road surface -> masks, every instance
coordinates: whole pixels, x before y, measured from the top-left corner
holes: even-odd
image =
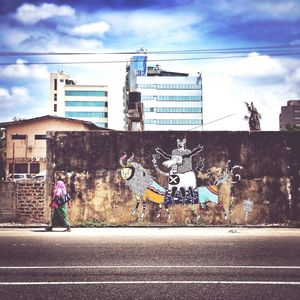
[[[0,299],[209,299],[300,299],[300,229],[252,228],[188,228],[74,228],[71,233],[63,232],[61,228],[54,232],[47,232],[42,228],[0,229]]]

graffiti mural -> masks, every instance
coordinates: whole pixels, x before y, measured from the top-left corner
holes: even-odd
[[[226,182],[231,184],[239,182],[241,178],[239,172],[243,168],[238,165],[232,165],[230,159],[227,163],[224,169],[218,168],[205,169],[205,159],[199,156],[197,164],[195,169],[193,169],[192,157],[198,154],[203,150],[203,146],[199,145],[192,150],[187,149],[186,144],[186,139],[177,139],[177,148],[173,149],[170,155],[159,147],[155,148],[155,152],[152,156],[152,162],[155,169],[159,174],[168,177],[168,186],[165,188],[155,181],[153,175],[140,164],[134,161],[134,153],[128,159],[127,154],[122,155],[119,160],[121,167],[121,177],[125,180],[126,184],[136,195],[136,206],[132,211],[132,215],[136,214],[142,200],[143,206],[140,218],[145,216],[146,205],[147,201],[158,204],[159,208],[157,218],[161,217],[163,207],[167,214],[168,219],[171,220],[170,206],[181,205],[198,205],[199,219],[202,213],[209,207],[214,207],[223,213],[225,219],[228,219],[228,215],[220,201],[219,193],[221,185]],[[202,184],[197,184],[197,178]],[[165,172],[162,168],[166,169]]]

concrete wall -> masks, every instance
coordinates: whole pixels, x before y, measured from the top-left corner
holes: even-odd
[[[93,132],[51,132],[47,141],[48,157],[47,155],[49,177],[59,174],[65,173],[68,189],[72,197],[72,207],[69,213],[72,223],[81,222],[96,222],[111,225],[153,225],[166,224],[170,225],[239,224],[284,224],[300,222],[300,154],[300,132],[294,132],[176,132],[111,132],[95,131]],[[186,147],[191,150],[196,148],[199,144],[203,146],[203,150],[192,157],[192,166],[197,179],[197,187],[206,186],[225,172],[227,160],[231,160],[231,165],[242,166],[243,170],[237,167],[233,173],[227,173],[232,176],[219,186],[219,201],[223,206],[230,220],[224,219],[224,211],[215,205],[207,205],[206,210],[199,213],[199,205],[178,205],[170,206],[171,216],[170,221],[164,208],[160,218],[156,218],[158,211],[158,204],[153,202],[151,196],[147,205],[145,218],[139,218],[142,206],[136,216],[130,216],[136,202],[136,193],[129,188],[121,175],[121,166],[118,161],[123,152],[135,155],[134,160],[151,173],[154,179],[163,189],[168,189],[168,179],[155,170],[152,162],[153,154],[157,154],[155,148],[159,147],[169,154],[177,148],[176,139],[187,139]],[[201,172],[196,171],[197,164],[201,158],[205,159],[205,166]],[[162,164],[165,160],[161,155],[157,162],[160,168],[169,171]],[[52,185],[48,184],[48,203],[51,198]]]

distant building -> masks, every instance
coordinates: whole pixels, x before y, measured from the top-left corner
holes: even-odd
[[[288,102],[287,100],[287,105],[281,107],[280,120],[280,130],[282,130],[286,129],[286,125],[294,125],[300,127],[300,100],[289,100]]]
[[[50,73],[50,114],[56,116],[65,117],[89,121],[101,127],[108,127],[108,87],[105,85],[77,85],[75,81],[70,79],[70,76],[62,71],[57,73]]]
[[[159,65],[153,66],[147,66],[147,54],[146,50],[142,49],[136,55],[132,57],[126,71],[126,81],[124,89],[124,129],[129,130],[188,130],[195,127],[201,128],[203,124],[202,80],[201,73],[196,76],[190,76],[186,73],[172,72],[163,70]]]
[[[5,129],[6,148],[5,150],[6,154],[4,167],[5,171],[5,175],[19,173],[28,173],[33,175],[45,170],[46,170],[46,132],[50,130],[53,131],[74,131],[109,130],[105,128],[100,128],[91,122],[80,120],[52,116],[48,115],[40,117],[24,120],[0,123],[0,127]]]

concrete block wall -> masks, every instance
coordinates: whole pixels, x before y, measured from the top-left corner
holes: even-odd
[[[16,212],[16,200],[15,202],[16,195],[15,184],[14,182],[0,181],[0,222],[11,222],[15,220]]]
[[[20,181],[16,182],[16,216],[15,221],[26,224],[35,223],[46,223],[48,218],[47,216],[46,201],[46,182],[37,182],[29,180],[25,181]]]
[[[179,131],[157,132],[110,132],[95,131],[91,132],[49,132],[47,144],[48,154],[47,159],[50,178],[57,174],[65,173],[68,190],[72,197],[72,207],[69,213],[71,222],[98,222],[109,225],[165,225],[246,224],[286,224],[300,222],[300,132],[183,132]],[[141,205],[138,214],[131,216],[131,212],[136,202],[136,194],[126,185],[126,181],[121,177],[121,166],[118,160],[125,151],[129,155],[134,154],[134,161],[150,172],[156,182],[166,189],[168,188],[168,179],[157,172],[152,162],[157,146],[169,154],[177,147],[176,140],[186,138],[186,147],[191,150],[199,145],[203,145],[203,150],[192,157],[192,163],[197,179],[197,186],[203,186],[208,178],[208,174],[214,170],[224,171],[229,160],[235,165],[244,167],[240,172],[241,178],[238,183],[224,182],[219,191],[219,201],[224,207],[229,219],[224,219],[224,213],[216,207],[209,207],[199,216],[199,211],[197,205],[177,205],[170,207],[172,219],[168,219],[164,209],[160,218],[156,218],[158,210],[158,205],[152,201],[148,201],[144,219],[139,218],[141,210]],[[195,170],[200,158],[205,158],[205,172],[201,174]],[[252,204],[251,211],[247,212],[244,205],[248,199]],[[49,185],[47,198],[50,202],[53,187]],[[161,156],[159,163],[162,169],[163,160]]]

